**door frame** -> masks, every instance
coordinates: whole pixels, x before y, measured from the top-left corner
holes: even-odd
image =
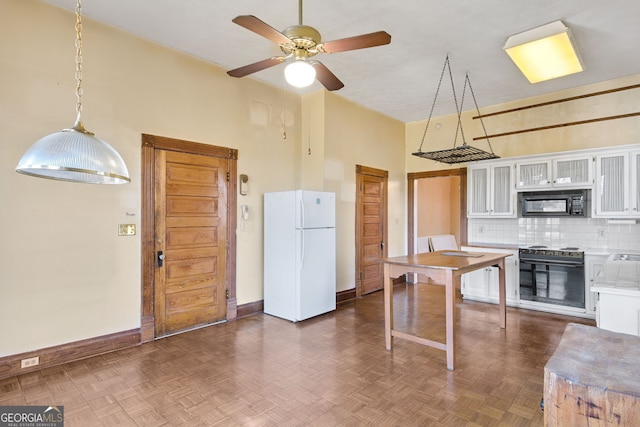
[[[147,134],[142,134],[141,193],[141,296],[141,343],[148,342],[155,339],[154,285],[154,273],[156,266],[155,241],[155,160],[156,150],[173,151],[228,159],[227,190],[227,234],[226,263],[226,319],[231,320],[237,318],[236,281],[236,256],[237,198],[236,184],[238,150],[229,148]]]
[[[416,202],[415,199],[415,181],[419,179],[430,178],[460,176],[460,211],[459,215],[460,235],[460,245],[467,244],[468,233],[467,210],[467,167],[462,168],[433,171],[407,173],[408,181],[407,189],[408,193],[408,219],[407,223],[408,245],[408,254],[413,256],[414,252],[415,229],[414,224],[415,219],[414,214]]]
[[[383,192],[383,209],[382,213],[383,235],[383,240],[385,244],[383,250],[383,258],[386,258],[388,251],[387,245],[388,239],[388,226],[387,222],[388,208],[388,171],[360,165],[356,165],[356,191],[355,234],[355,265],[356,297],[362,297],[362,264],[363,260],[362,247],[363,209],[362,196],[363,184],[362,175],[368,175],[384,179]]]

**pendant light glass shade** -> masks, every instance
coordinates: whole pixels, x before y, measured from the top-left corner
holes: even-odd
[[[81,118],[82,104],[82,42],[81,33],[82,27],[81,0],[77,0],[76,13],[76,94],[77,100],[76,107],[77,117],[73,128],[50,134],[36,141],[21,158],[15,170],[20,173],[42,178],[65,181],[98,184],[122,184],[131,182],[127,168],[122,158],[115,149],[84,128]]]
[[[116,150],[104,141],[96,137],[90,132],[85,130],[80,123],[73,128],[50,134],[36,141],[25,153],[19,161],[16,171],[23,174],[44,178],[65,181],[100,184],[122,184],[130,182],[128,170],[123,160]]]

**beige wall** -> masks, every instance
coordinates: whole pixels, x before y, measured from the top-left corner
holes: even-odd
[[[389,171],[388,200],[388,255],[393,256],[406,254],[406,175],[404,171],[404,123],[380,115],[346,100],[330,92],[322,92],[321,96],[325,96],[325,142],[324,187],[326,191],[336,192],[337,214],[336,223],[337,239],[337,291],[352,289],[355,284],[355,231],[356,165],[360,165]]]
[[[222,69],[89,20],[83,19],[84,75],[83,119],[87,128],[119,150],[127,164],[133,183],[123,186],[94,186],[37,179],[13,172],[21,155],[41,136],[72,126],[75,119],[74,40],[74,14],[39,1],[0,0],[0,70],[0,116],[4,143],[0,145],[0,197],[3,205],[0,250],[0,357],[135,328],[140,326],[140,237],[117,237],[117,223],[135,223],[140,227],[140,158],[142,132],[239,149],[238,172],[249,175],[249,195],[238,197],[238,204],[249,206],[250,218],[245,221],[238,217],[237,244],[237,302],[241,305],[263,299],[262,196],[265,192],[302,188],[338,192],[338,290],[354,288],[354,261],[355,163],[360,163],[390,171],[390,254],[403,254],[405,229],[404,125],[322,91],[303,97],[248,79],[230,79]]]
[[[237,296],[239,304],[262,300],[262,193],[296,188],[299,184],[299,147],[301,140],[301,97],[251,80],[229,78],[222,69],[85,19],[83,25],[84,56],[83,115],[85,126],[117,149],[127,163],[133,183],[122,186],[96,186],[59,182],[24,176],[13,172],[18,160],[31,144],[44,135],[72,126],[75,119],[74,40],[74,14],[37,1],[0,0],[0,118],[3,142],[0,146],[0,198],[2,206],[0,233],[0,357],[135,328],[140,326],[140,237],[117,237],[117,223],[135,223],[140,226],[140,173],[141,133],[147,133],[239,149],[238,172],[249,175],[250,194],[238,197],[238,204],[248,204],[251,216],[247,222],[238,219],[237,246]],[[287,124],[287,139],[282,139],[282,112],[291,117]]]

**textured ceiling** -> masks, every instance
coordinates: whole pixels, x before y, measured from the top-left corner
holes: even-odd
[[[462,90],[465,73],[469,73],[471,83],[480,109],[486,106],[640,73],[640,0],[406,0],[394,2],[386,0],[306,0],[303,9],[303,23],[315,27],[327,41],[383,30],[392,35],[391,44],[368,49],[315,56],[346,84],[337,94],[356,103],[404,122],[427,119],[433,102],[445,55],[449,55],[457,92]],[[227,71],[281,53],[271,42],[231,22],[237,15],[253,15],[279,30],[298,23],[298,0],[261,1],[252,0],[83,0],[84,16],[221,66]],[[507,37],[559,19],[570,27],[586,68],[582,73],[532,85],[519,72],[502,49]],[[243,78],[254,78],[291,92],[305,93],[325,89],[317,82],[302,91],[284,84],[283,64]],[[438,96],[434,116],[456,112],[450,82],[446,79]],[[72,11],[76,0],[45,0]],[[464,105],[465,110],[474,108],[469,98]]]

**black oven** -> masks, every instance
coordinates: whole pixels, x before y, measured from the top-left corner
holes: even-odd
[[[520,300],[579,308],[585,308],[585,292],[584,253],[576,248],[563,248],[558,250],[536,247],[519,249]]]

